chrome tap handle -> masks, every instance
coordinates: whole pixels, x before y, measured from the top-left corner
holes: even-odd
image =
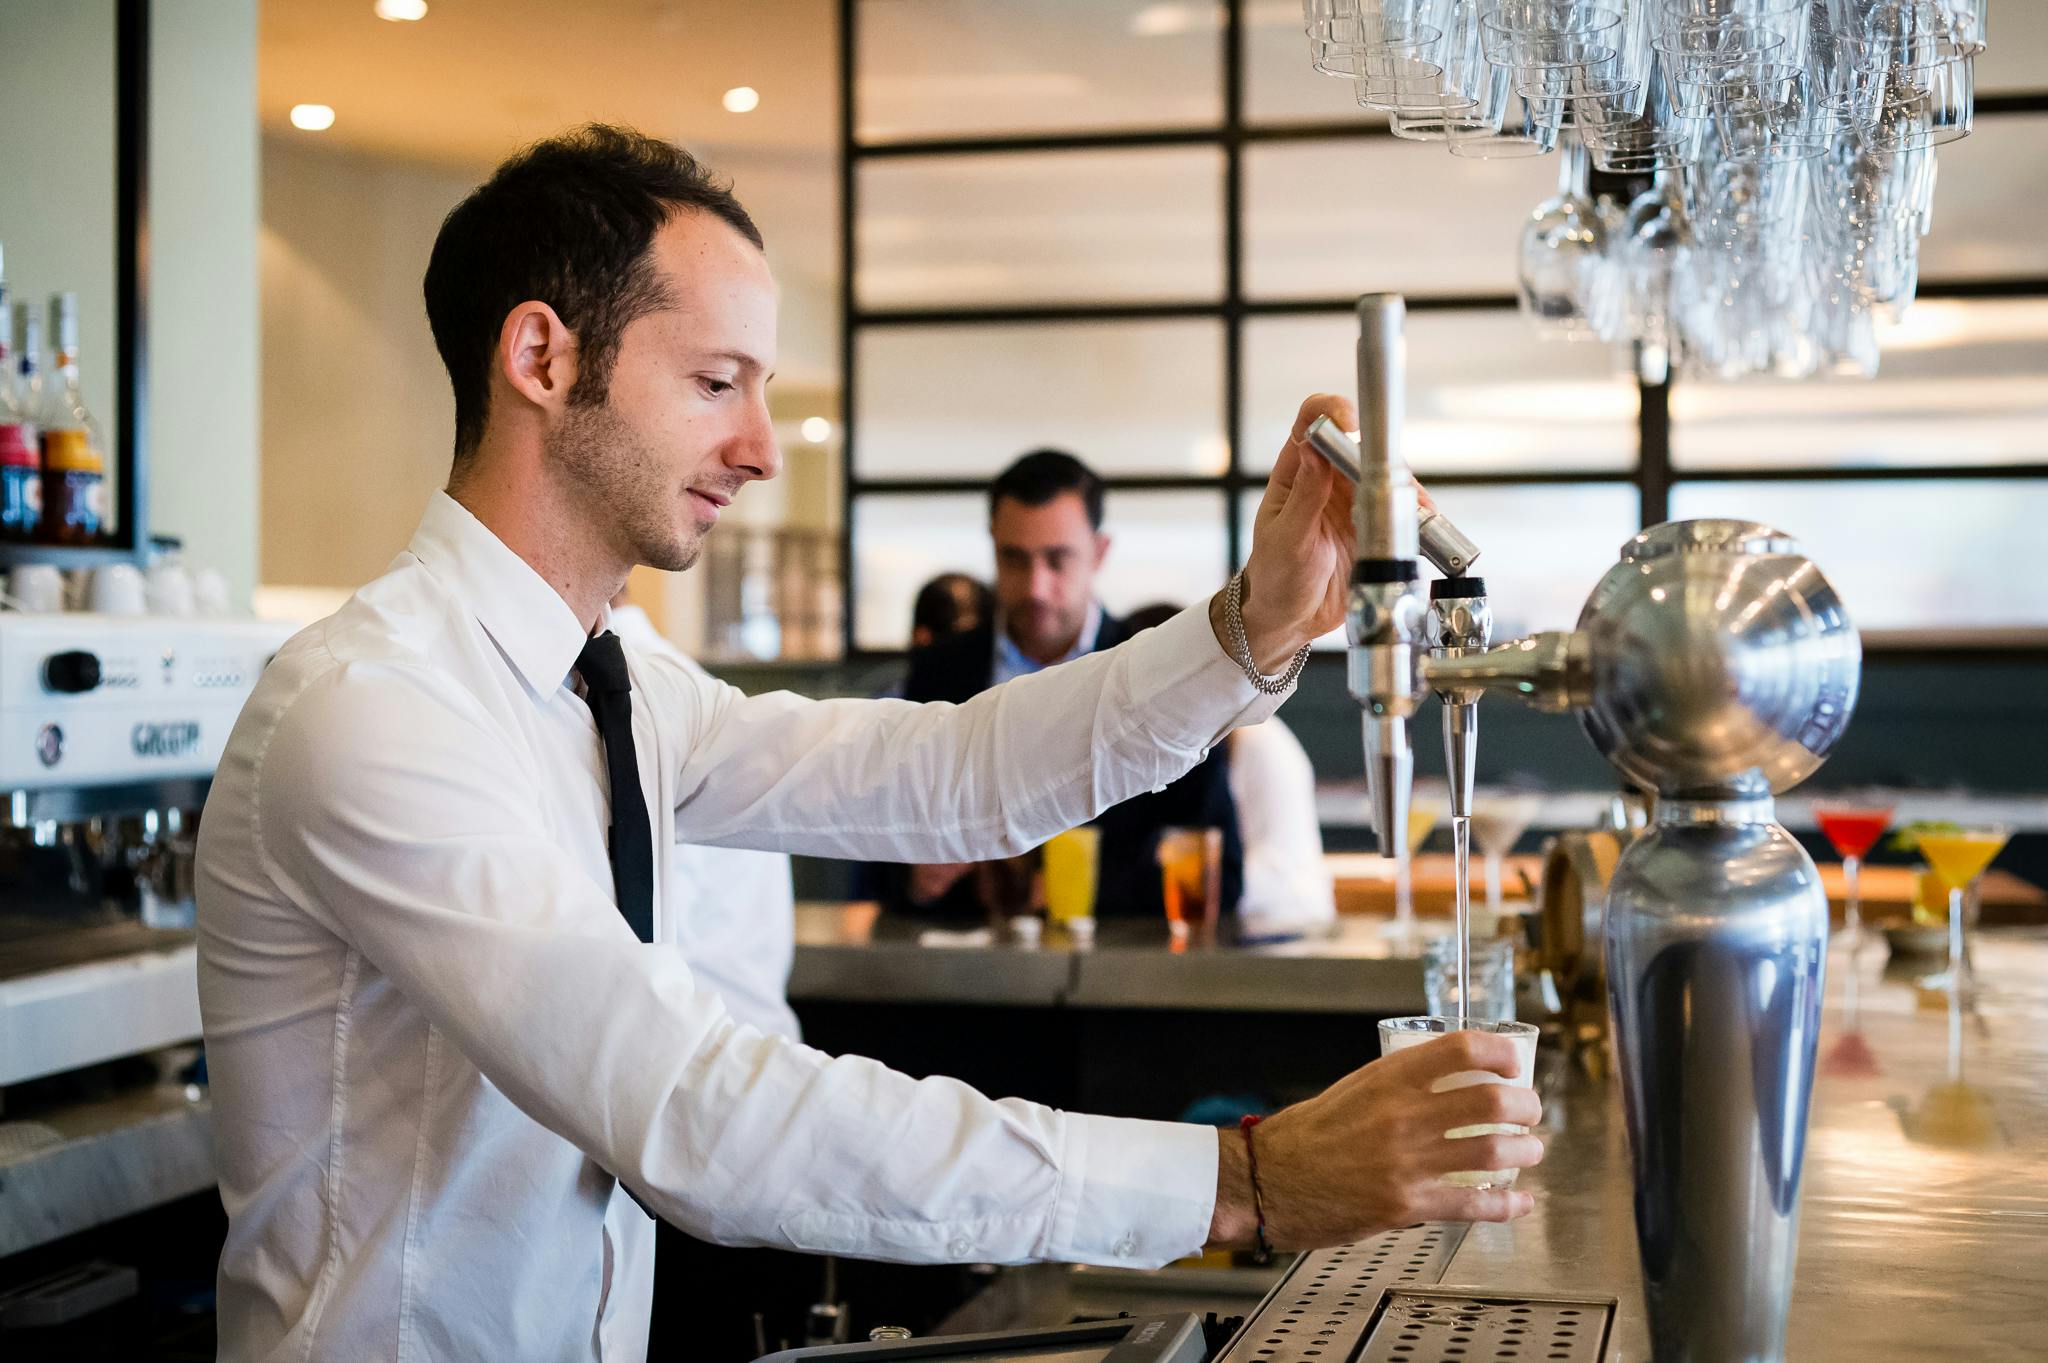
[[[1480,556],[1480,548],[1441,512],[1422,506],[1418,518],[1418,546],[1422,555],[1447,577],[1458,577],[1468,574]],[[1361,480],[1361,454],[1358,444],[1325,415],[1312,423],[1304,437],[1307,443],[1338,472],[1355,485]]]

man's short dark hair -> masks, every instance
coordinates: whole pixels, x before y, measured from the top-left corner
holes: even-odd
[[[726,185],[683,149],[629,129],[593,123],[532,145],[503,164],[447,216],[438,234],[424,280],[425,303],[434,340],[451,379],[456,403],[455,459],[458,464],[477,449],[485,426],[492,358],[505,317],[516,305],[533,300],[549,304],[577,338],[577,379],[569,400],[578,405],[603,402],[622,332],[629,323],[667,301],[648,252],[656,231],[679,211],[695,209],[715,214],[757,247],[764,245],[758,229]]]
[[[1091,527],[1099,532],[1103,521],[1104,489],[1102,479],[1076,457],[1064,451],[1046,448],[1025,453],[1000,474],[991,485],[989,505],[992,519],[1000,499],[1008,498],[1029,506],[1043,506],[1063,493],[1076,493],[1082,498]]]

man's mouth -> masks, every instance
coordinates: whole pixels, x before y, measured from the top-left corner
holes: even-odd
[[[691,488],[688,492],[698,509],[701,518],[713,521],[717,520],[722,509],[730,504],[732,498],[728,495]]]

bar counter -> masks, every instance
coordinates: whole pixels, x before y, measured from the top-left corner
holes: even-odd
[[[1928,1363],[1935,1360],[2011,1363],[2048,1357],[2048,931],[1996,928],[1974,942],[1979,984],[1974,1005],[1951,1011],[1947,997],[1913,985],[1941,960],[1888,960],[1881,938],[1852,953],[1839,943],[1833,948],[1805,1168],[1800,1256],[1785,1355],[1798,1363]],[[1445,1230],[1454,1250],[1403,1286],[1614,1302],[1601,1363],[1648,1363],[1648,1350],[1618,1088],[1601,1071],[1547,1052],[1539,1076],[1546,1098],[1544,1163],[1525,1179],[1537,1196],[1537,1212],[1514,1225]],[[1090,1309],[1248,1311],[1243,1270],[1219,1270],[1207,1295],[1187,1285],[1201,1270],[1173,1269],[1157,1297],[1135,1280],[1122,1294],[1105,1299],[1102,1274],[1040,1265],[962,1308],[948,1329],[1053,1323],[1085,1292]],[[1283,1309],[1292,1283],[1344,1271],[1366,1256],[1328,1251],[1303,1257],[1269,1301],[1266,1314]],[[1377,1310],[1360,1312],[1331,1336],[1310,1341],[1323,1363],[1359,1357]],[[1221,1357],[1226,1362],[1288,1363],[1297,1350],[1269,1348],[1257,1315]]]
[[[1204,1012],[1266,1011],[1384,1016],[1415,1012],[1424,1006],[1419,948],[1387,936],[1384,920],[1340,916],[1329,936],[1239,945],[1225,924],[1218,944],[1172,951],[1161,921],[1110,919],[1100,921],[1092,947],[1079,948],[1060,930],[1049,927],[1038,947],[1024,947],[1002,938],[944,946],[919,944],[930,925],[880,914],[872,903],[797,905],[795,958],[788,991],[791,1001],[1181,1010]]]

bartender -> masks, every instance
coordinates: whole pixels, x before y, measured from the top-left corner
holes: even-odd
[[[1527,1193],[1444,1187],[1445,1171],[1534,1165],[1542,1149],[1533,1135],[1446,1139],[1450,1127],[1538,1120],[1533,1093],[1507,1084],[1432,1091],[1450,1072],[1517,1068],[1507,1039],[1466,1032],[1374,1063],[1245,1132],[1067,1113],[820,1052],[738,1022],[662,939],[683,909],[663,849],[677,841],[912,862],[963,861],[1014,853],[1188,770],[1235,726],[1271,713],[1295,652],[1341,619],[1351,554],[1347,488],[1297,440],[1318,413],[1356,424],[1340,398],[1305,403],[1260,506],[1240,618],[1217,596],[1125,645],[995,688],[960,706],[745,695],[620,646],[606,608],[634,565],[687,569],[732,497],[781,468],[764,390],[776,364],[775,290],[757,229],[731,193],[679,148],[620,128],[592,127],[527,148],[453,210],[425,271],[427,315],[455,392],[454,469],[391,569],[283,648],[252,695],[222,757],[199,840],[200,983],[228,1234],[217,1276],[222,1360],[643,1359],[653,1279],[653,1214],[712,1241],[914,1262],[1057,1260],[1148,1267],[1208,1246],[1327,1245],[1422,1219],[1507,1219],[1530,1210]]]

